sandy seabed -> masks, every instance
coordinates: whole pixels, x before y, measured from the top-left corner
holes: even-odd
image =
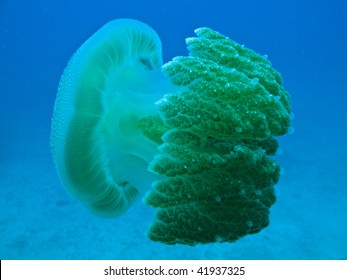
[[[77,201],[69,196],[62,187],[55,172],[49,149],[49,129],[29,125],[25,125],[17,131],[11,133],[12,137],[2,142],[0,166],[1,204],[0,221],[0,259],[7,259],[347,259],[347,192],[346,187],[347,177],[346,166],[342,164],[345,155],[330,145],[329,160],[324,159],[325,153],[314,153],[314,147],[308,143],[295,141],[296,137],[290,136],[283,139],[284,151],[277,159],[285,170],[276,189],[277,201],[271,209],[271,224],[258,234],[247,236],[234,243],[200,245],[192,247],[181,245],[169,246],[150,241],[144,234],[154,215],[154,211],[142,204],[140,200],[123,216],[115,220],[102,219],[92,215]]]

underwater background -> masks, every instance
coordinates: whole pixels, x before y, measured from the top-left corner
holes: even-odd
[[[0,259],[347,259],[347,42],[347,2],[343,0],[244,1],[222,0],[207,1],[171,0],[154,1],[108,0],[86,1],[42,0],[20,1],[0,0],[0,235]],[[259,233],[247,236],[233,243],[218,243],[191,247],[182,245],[169,246],[151,241],[145,235],[148,225],[153,221],[154,211],[139,201],[120,218],[113,220],[99,218],[93,215],[65,191],[59,180],[52,161],[49,144],[51,119],[59,81],[64,68],[71,56],[82,43],[107,22],[117,18],[134,18],[146,23],[156,30],[162,40],[164,63],[178,55],[188,55],[184,39],[193,36],[194,29],[205,26],[212,28],[260,54],[267,54],[275,69],[281,73],[285,87],[291,95],[294,115],[293,126],[295,133],[279,138],[282,153],[275,158],[284,170],[276,189],[277,201],[271,209],[270,225]]]

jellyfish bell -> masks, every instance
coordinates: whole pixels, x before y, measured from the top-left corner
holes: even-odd
[[[157,151],[158,144],[144,136],[137,125],[141,117],[153,114],[157,111],[155,103],[162,96],[162,92],[169,83],[161,72],[162,61],[161,42],[156,32],[149,26],[139,21],[128,19],[117,19],[106,24],[83,44],[71,58],[63,74],[60,82],[52,120],[51,135],[51,149],[56,168],[60,178],[67,191],[77,198],[97,215],[107,217],[116,217],[124,213],[134,202],[139,192],[144,192],[151,184],[155,175],[147,172],[147,165]]]

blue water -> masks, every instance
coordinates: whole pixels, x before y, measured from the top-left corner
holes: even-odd
[[[347,259],[347,16],[347,2],[343,0],[243,1],[150,0],[146,1],[111,0],[79,1],[57,0],[53,1],[33,0],[29,1],[1,0],[0,5],[0,233],[0,259]],[[271,209],[271,224],[258,234],[248,236],[234,243],[202,245],[192,247],[181,245],[169,246],[150,241],[144,234],[154,215],[153,210],[143,205],[140,200],[123,216],[115,220],[106,220],[93,216],[79,202],[68,195],[60,183],[52,162],[49,145],[50,123],[59,80],[66,63],[78,47],[107,21],[123,17],[139,19],[153,27],[162,39],[164,62],[175,56],[187,54],[184,38],[193,36],[193,30],[202,26],[208,26],[261,54],[267,54],[273,65],[282,75],[285,87],[291,94],[295,118],[293,122],[295,133],[281,138],[280,142],[283,153],[276,158],[285,171],[276,187],[277,201]]]

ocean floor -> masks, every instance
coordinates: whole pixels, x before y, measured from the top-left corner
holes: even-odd
[[[347,188],[346,151],[338,150],[338,144],[322,147],[330,150],[318,154],[315,147],[323,145],[303,140],[311,139],[309,134],[306,138],[300,137],[300,131],[295,135],[286,136],[282,141],[283,154],[277,157],[285,171],[276,187],[277,201],[271,209],[271,224],[258,234],[248,236],[234,243],[203,245],[193,247],[181,245],[169,246],[150,241],[145,235],[146,229],[153,219],[154,211],[142,204],[140,200],[123,216],[115,220],[102,219],[92,215],[82,205],[67,194],[58,180],[51,158],[49,146],[49,128],[35,124],[23,122],[14,129],[7,126],[9,138],[2,139],[0,154],[0,184],[1,188],[0,205],[0,259],[347,259]],[[325,158],[328,153],[329,159]]]

